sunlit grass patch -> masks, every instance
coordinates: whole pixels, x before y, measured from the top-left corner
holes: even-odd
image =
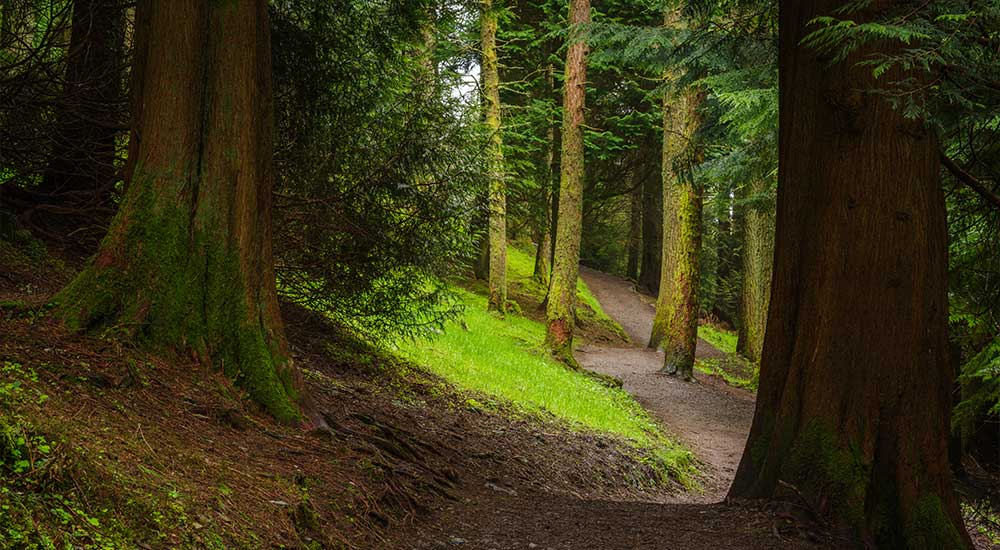
[[[458,294],[467,307],[463,320],[450,323],[439,337],[429,341],[408,341],[399,344],[399,352],[403,357],[432,371],[458,386],[509,401],[526,414],[550,413],[575,429],[596,431],[621,436],[634,446],[645,450],[660,461],[658,468],[688,484],[694,471],[691,453],[665,436],[647,412],[627,392],[605,386],[584,374],[570,370],[550,357],[543,347],[545,329],[542,324],[514,314],[501,318],[486,311],[486,297],[460,288]]]
[[[720,351],[729,354],[736,354],[738,336],[735,332],[723,330],[710,325],[699,325],[697,335]]]

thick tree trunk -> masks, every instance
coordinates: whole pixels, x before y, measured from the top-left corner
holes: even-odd
[[[583,129],[585,97],[587,44],[580,38],[581,26],[590,22],[590,0],[569,0],[569,24],[573,27],[566,59],[563,109],[564,113],[562,135],[559,203],[553,266],[547,301],[547,343],[556,355],[571,365],[576,365],[572,355],[572,344],[575,322],[576,292],[579,269],[583,197],[584,161]]]
[[[813,0],[780,4],[780,142],[776,248],[770,307],[762,360],[757,408],[749,439],[730,493],[734,497],[773,497],[783,483],[790,485],[821,510],[827,510],[854,526],[860,538],[881,548],[967,548],[971,546],[960,516],[947,457],[953,368],[949,365],[947,343],[947,257],[945,208],[939,181],[940,160],[936,137],[918,121],[907,120],[880,97],[863,91],[876,85],[869,68],[855,65],[875,52],[865,48],[835,66],[800,44],[814,18],[830,14],[843,3],[832,0]],[[878,0],[854,19],[870,20],[873,11],[902,3]],[[880,77],[888,81],[914,76],[896,72]],[[899,48],[884,41],[881,48]]]
[[[39,190],[54,196],[55,202],[80,206],[98,206],[109,202],[115,174],[115,141],[121,130],[121,108],[124,26],[125,10],[115,2],[104,0],[75,0],[73,4],[71,35],[66,61],[65,87],[56,109],[57,128],[53,140],[52,157]]]
[[[637,176],[633,182],[634,187],[630,195],[630,220],[627,247],[627,256],[626,277],[631,280],[636,281],[638,278],[642,238],[642,203],[643,179],[639,179],[638,174],[642,171],[636,166],[636,174]]]
[[[288,354],[277,299],[271,243],[271,210],[273,115],[272,111],[270,34],[266,0],[213,3],[190,0],[142,0],[136,10],[136,103],[142,106],[130,146],[131,178],[125,198],[97,254],[83,272],[56,297],[60,314],[72,328],[107,329],[126,334],[151,347],[189,353],[223,371],[277,419],[292,422],[302,418],[297,404],[302,387]]]
[[[482,69],[485,97],[486,124],[489,135],[487,155],[489,178],[488,204],[489,212],[489,293],[488,309],[505,312],[507,299],[506,260],[506,188],[505,184],[501,135],[501,108],[500,104],[498,63],[496,46],[497,16],[490,0],[483,0],[481,19],[482,57]]]
[[[774,216],[772,201],[754,199],[754,206],[746,209],[743,216],[742,279],[740,296],[737,352],[754,364],[759,364],[763,346],[771,284],[771,277],[774,249]],[[755,198],[767,194],[770,190],[766,180],[756,180],[750,186],[750,192]]]

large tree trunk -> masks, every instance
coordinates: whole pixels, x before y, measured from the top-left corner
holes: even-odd
[[[61,316],[73,327],[83,329],[110,329],[154,348],[188,353],[224,372],[275,417],[292,423],[302,417],[296,404],[303,388],[289,357],[277,301],[271,241],[271,210],[273,121],[270,38],[266,0],[213,3],[196,0],[142,0],[136,10],[135,103],[140,106],[130,147],[131,180],[119,212],[92,263],[56,297]]]
[[[742,279],[739,310],[737,352],[754,364],[759,364],[763,346],[771,284],[771,277],[774,249],[774,220],[773,203],[765,197],[770,190],[766,180],[760,179],[749,185],[754,204],[744,210],[743,221]]]
[[[861,539],[882,548],[965,548],[970,546],[959,512],[946,455],[954,369],[949,365],[947,345],[946,233],[944,201],[939,183],[938,143],[920,121],[907,120],[881,97],[864,92],[875,85],[870,68],[855,65],[875,52],[866,48],[836,66],[800,44],[814,18],[829,14],[843,3],[831,0],[780,3],[780,137],[776,248],[769,317],[762,359],[760,388],[753,426],[730,495],[734,497],[772,497],[783,483],[792,486],[820,510],[828,510],[853,526]],[[872,11],[902,3],[878,0],[854,19],[869,20]],[[881,76],[888,82],[914,75],[895,72]]]
[[[664,166],[669,168],[663,170],[663,225],[664,229],[660,291],[649,345],[664,350],[664,373],[680,375],[684,380],[692,380],[697,338],[700,280],[700,258],[702,234],[703,191],[701,185],[693,180],[690,169],[696,162],[698,148],[694,145],[695,135],[700,123],[699,107],[705,94],[691,87],[677,94],[671,105],[664,107]]]
[[[75,0],[73,4],[71,35],[66,61],[65,86],[56,109],[57,128],[53,138],[52,157],[40,187],[41,191],[53,196],[56,203],[90,208],[107,204],[110,200],[115,173],[115,140],[121,132],[123,44],[125,9],[117,3],[104,0]]]
[[[561,156],[558,218],[552,274],[547,299],[547,343],[556,355],[571,365],[576,365],[572,355],[572,344],[575,321],[576,293],[579,265],[583,200],[584,160],[583,129],[585,97],[587,44],[580,38],[581,26],[590,22],[590,0],[569,0],[569,23],[572,27],[565,68],[564,100]]]
[[[487,156],[489,179],[488,204],[489,218],[489,294],[488,309],[505,312],[507,298],[506,261],[506,188],[505,184],[501,135],[501,118],[498,64],[496,45],[497,15],[493,8],[491,0],[483,0],[481,19],[482,57],[482,69],[485,97],[486,124],[489,135]]]

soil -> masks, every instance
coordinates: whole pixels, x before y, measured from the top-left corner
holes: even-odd
[[[593,550],[677,548],[839,548],[842,542],[784,503],[770,504],[722,501],[741,455],[752,418],[754,404],[752,393],[727,386],[719,379],[699,374],[695,383],[686,383],[658,373],[663,361],[662,353],[645,347],[652,325],[654,309],[649,298],[636,293],[631,282],[583,267],[581,274],[607,314],[621,324],[634,344],[587,344],[574,352],[582,367],[623,380],[624,387],[673,435],[694,452],[703,475],[701,492],[669,491],[612,499],[551,491],[523,490],[514,484],[508,493],[484,489],[468,491],[461,500],[438,507],[429,519],[391,539],[394,549],[436,548]],[[699,339],[697,357],[725,356],[722,352]]]

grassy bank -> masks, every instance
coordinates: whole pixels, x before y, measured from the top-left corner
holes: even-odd
[[[508,314],[504,319],[486,311],[487,301],[484,295],[467,289],[455,288],[466,308],[462,319],[447,325],[443,333],[433,340],[399,343],[398,351],[403,357],[428,369],[461,388],[480,393],[484,399],[494,398],[509,402],[525,414],[556,418],[579,430],[588,430],[620,436],[644,454],[654,457],[657,469],[687,484],[694,471],[690,452],[665,436],[647,412],[627,392],[605,386],[592,378],[570,370],[550,357],[544,348],[545,328],[543,324],[520,315]],[[523,277],[526,254],[513,250],[512,278]],[[594,299],[593,316],[605,315]],[[471,406],[484,406],[475,398],[471,398]]]

